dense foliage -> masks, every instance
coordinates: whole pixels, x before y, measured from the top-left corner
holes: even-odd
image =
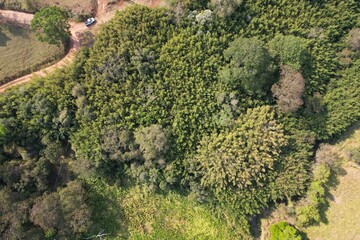
[[[133,213],[117,211],[115,215],[106,216],[106,209],[115,207],[113,198],[94,188],[92,181],[96,178],[111,184],[113,189],[129,189],[133,200],[121,202],[128,209],[134,209],[142,195],[138,192],[133,193],[134,185],[140,185],[154,194],[176,191],[188,197],[189,201],[198,201],[216,216],[224,219],[235,234],[245,239],[250,237],[249,222],[270,205],[278,202],[295,200],[302,196],[309,196],[310,201],[304,200],[304,207],[318,208],[322,202],[329,175],[328,162],[313,164],[315,140],[328,139],[340,133],[360,118],[358,86],[360,69],[359,54],[357,46],[360,4],[356,0],[304,1],[269,1],[255,0],[233,1],[174,1],[175,12],[165,9],[155,9],[134,5],[119,13],[107,24],[103,26],[92,48],[83,48],[72,65],[46,77],[37,79],[32,84],[13,89],[0,96],[1,141],[2,145],[0,163],[0,235],[4,238],[87,238],[105,231],[112,237],[120,237],[126,229],[126,216],[131,217],[132,225],[141,226],[143,222]],[[142,237],[167,236],[160,226],[143,226]],[[298,210],[299,220],[309,210]],[[287,225],[284,234],[295,234]],[[171,232],[176,239],[187,236]],[[138,216],[150,216],[145,212],[140,212]],[[318,220],[311,216],[309,221]]]
[[[280,240],[284,239],[301,240],[302,238],[297,229],[290,225],[289,223],[285,222],[279,222],[279,223],[271,225],[270,229],[271,235],[270,240]]]
[[[34,30],[37,37],[40,41],[47,42],[51,44],[64,44],[70,37],[70,26],[68,22],[68,15],[66,11],[56,6],[44,8],[37,12],[34,17],[31,21],[31,28]]]

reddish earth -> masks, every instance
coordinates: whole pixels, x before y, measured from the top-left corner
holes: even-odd
[[[13,80],[7,83],[0,86],[0,93],[14,86],[25,83],[31,80],[35,76],[44,76],[57,69],[72,62],[74,58],[74,53],[79,50],[80,47],[79,40],[76,33],[82,32],[88,30],[93,32],[98,29],[97,25],[92,27],[88,28],[83,23],[79,23],[71,22],[70,25],[71,36],[70,43],[70,47],[67,53],[60,61],[55,64],[19,78]],[[134,3],[144,5],[151,7],[169,7],[164,0],[141,0],[125,1],[121,0],[116,3],[110,11],[108,8],[108,0],[97,0],[97,7],[96,16],[97,24],[101,24],[106,22],[110,20],[115,14],[117,10],[121,10],[127,6]],[[0,10],[0,18],[20,24],[24,24],[29,25],[33,17],[33,14],[24,13],[20,12],[4,10]]]

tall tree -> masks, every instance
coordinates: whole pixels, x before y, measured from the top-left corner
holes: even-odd
[[[210,190],[220,202],[226,203],[227,202],[241,209],[246,214],[255,214],[268,200],[279,196],[271,196],[271,190],[275,166],[280,159],[281,149],[286,145],[286,141],[282,125],[276,122],[274,112],[270,106],[264,106],[253,109],[250,109],[236,121],[235,125],[232,129],[224,131],[218,134],[216,133],[206,137],[202,140],[197,153],[192,162],[195,173],[195,175],[200,176],[201,185],[206,189]],[[253,193],[258,190],[258,194]]]

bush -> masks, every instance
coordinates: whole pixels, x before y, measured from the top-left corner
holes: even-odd
[[[270,240],[301,240],[302,238],[298,230],[292,226],[288,223],[283,221],[284,222],[281,222],[271,225],[270,229],[271,235]]]
[[[348,154],[351,160],[360,165],[360,149],[358,148],[356,149],[352,149],[348,151]]]

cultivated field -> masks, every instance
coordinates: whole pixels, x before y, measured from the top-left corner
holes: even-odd
[[[50,64],[64,55],[64,48],[44,43],[38,41],[30,29],[11,24],[1,24],[0,37],[0,84],[2,84],[17,77],[21,76],[36,70],[40,69],[43,65]]]

